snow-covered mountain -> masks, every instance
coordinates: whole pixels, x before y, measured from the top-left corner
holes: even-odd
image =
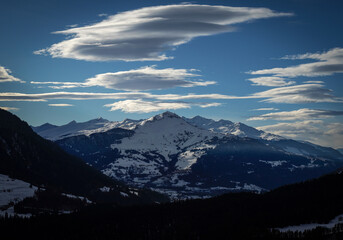
[[[309,143],[296,141],[265,133],[240,123],[236,124],[225,120],[216,121],[199,117],[187,119],[170,112],[166,112],[145,120],[131,120],[127,119],[121,122],[111,122],[107,121],[98,128],[85,130],[80,128],[73,136],[60,138],[57,142],[63,149],[81,158],[107,175],[134,186],[151,188],[166,193],[175,198],[200,197],[211,196],[230,191],[255,191],[260,192],[283,185],[312,178],[330,172],[343,165],[343,157],[338,151]],[[57,139],[51,134],[50,139]]]
[[[135,120],[131,119],[126,119],[122,121],[110,121],[102,118],[98,118],[85,122],[79,123],[75,121],[71,121],[70,123],[60,126],[56,126],[48,123],[36,127],[32,127],[35,132],[47,139],[54,141],[73,136],[84,135],[88,136],[94,133],[105,132],[114,128],[120,128],[132,130],[145,123],[148,119]],[[224,134],[230,134],[242,137],[248,137],[258,139],[274,140],[283,139],[281,136],[274,135],[251,127],[239,122],[238,123],[234,123],[228,120],[221,120],[217,121],[198,116],[191,118],[182,117],[186,122],[198,128]],[[170,111],[163,114],[173,114]]]
[[[246,137],[261,140],[285,152],[300,155],[329,158],[339,158],[341,153],[329,148],[322,147],[308,142],[300,141],[296,141],[262,131],[239,122],[237,123],[222,119],[217,121],[199,116],[196,116],[192,118],[181,117],[184,121],[198,129],[207,130],[216,134],[217,138],[223,135],[234,135],[240,137]],[[139,119],[141,120],[126,119],[122,121],[111,121],[101,118],[94,119],[86,122],[80,122],[80,123],[73,121],[65,125],[57,126],[47,123],[37,127],[32,127],[35,132],[47,139],[55,141],[74,136],[89,136],[95,133],[104,133],[112,129],[118,128],[130,130],[140,129],[140,127],[146,123],[168,115],[176,117],[176,119],[181,118],[171,112],[167,112],[148,119]],[[150,134],[152,136],[146,136],[145,139],[156,138]],[[156,132],[156,129],[151,129],[150,128],[149,133]],[[159,126],[157,129],[160,130],[165,128],[165,126]],[[174,144],[166,143],[170,147]],[[185,156],[189,156],[185,152]],[[162,146],[155,146],[161,148]],[[164,123],[167,125],[170,123]],[[193,127],[192,131],[195,131]]]
[[[283,139],[283,137],[264,132],[265,131],[254,129],[256,128],[251,127],[239,122],[235,123],[228,120],[224,120],[222,119],[217,121],[210,119],[204,118],[200,116],[196,116],[192,118],[187,118],[183,117],[184,120],[189,123],[200,128],[224,134],[230,134],[235,135],[241,137],[247,137],[256,139],[275,140]]]
[[[76,121],[72,121],[67,124],[61,126],[57,126],[47,123],[37,127],[32,127],[33,130],[41,136],[47,139],[55,141],[56,140],[68,137],[87,134],[87,132],[92,130],[101,128],[105,126],[109,121],[105,119],[101,118],[97,118],[86,122],[78,123]]]

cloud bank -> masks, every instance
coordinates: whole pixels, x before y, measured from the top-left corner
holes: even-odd
[[[240,23],[249,22],[253,20],[293,15],[289,13],[279,13],[266,8],[233,7],[190,4],[180,4],[178,5],[167,5],[163,6],[147,7],[131,11],[128,11],[109,16],[103,21],[83,27],[76,27],[61,31],[54,32],[57,34],[63,34],[67,36],[65,40],[44,49],[33,52],[36,54],[51,55],[52,57],[65,58],[90,61],[105,61],[112,60],[135,61],[159,61],[171,58],[164,54],[165,51],[174,49],[175,47],[190,41],[195,37],[206,36],[233,31],[232,25]]]

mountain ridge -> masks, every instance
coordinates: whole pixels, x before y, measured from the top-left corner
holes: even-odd
[[[263,138],[265,134],[266,136],[283,139],[282,137],[259,130],[239,122],[237,123],[222,119],[217,121],[199,116],[200,115],[190,118],[182,117],[170,111],[167,111],[160,114],[158,114],[150,118],[135,120],[126,118],[122,121],[111,121],[101,118],[92,119],[85,122],[81,122],[79,123],[74,120],[64,125],[57,126],[47,123],[36,127],[32,126],[33,130],[43,137],[54,141],[62,139],[67,137],[79,135],[89,135],[95,132],[103,132],[113,128],[119,127],[131,130],[148,120],[157,119],[165,117],[170,117],[181,118],[192,125],[204,129],[225,134],[231,134],[242,137]],[[64,129],[71,124],[76,124],[75,129]],[[41,128],[47,124],[51,125],[51,128]],[[58,129],[62,132],[52,131]],[[245,132],[247,131],[253,131],[253,133]],[[241,129],[243,127],[245,131]]]

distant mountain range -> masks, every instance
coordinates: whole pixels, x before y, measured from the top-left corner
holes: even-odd
[[[182,117],[170,112],[166,112],[147,119],[139,120],[127,119],[121,122],[113,122],[100,118],[81,123],[71,122],[62,126],[56,126],[49,124],[31,128],[41,136],[54,141],[68,152],[83,159],[86,163],[100,170],[106,175],[137,187],[147,187],[165,193],[174,198],[187,198],[208,197],[231,191],[249,191],[262,192],[287,184],[314,178],[332,171],[343,165],[343,154],[331,148],[323,147],[307,142],[295,141],[261,131],[241,123],[235,123],[225,120],[216,121],[198,116],[190,119]]]
[[[130,119],[126,119],[122,121],[110,121],[100,117],[86,122],[80,122],[72,121],[67,124],[60,126],[53,125],[49,123],[46,123],[40,126],[34,127],[32,125],[32,129],[41,136],[47,139],[54,141],[73,136],[84,135],[88,136],[94,133],[105,132],[111,129],[120,128],[131,130],[144,123],[147,119],[136,120]],[[275,140],[285,138],[265,132],[246,125],[242,123],[234,123],[228,120],[221,120],[217,121],[210,119],[204,118],[200,116],[190,118],[183,117],[181,118],[190,124],[199,128],[224,134],[230,134],[241,137],[246,137],[258,139]],[[175,115],[174,113],[166,112],[162,115]]]

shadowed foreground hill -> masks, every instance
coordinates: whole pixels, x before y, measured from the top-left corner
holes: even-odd
[[[73,194],[87,196],[94,201],[103,201],[122,204],[143,203],[165,200],[165,198],[156,193],[146,190],[135,190],[135,194],[126,186],[104,175],[100,172],[89,166],[80,159],[65,152],[56,144],[37,135],[28,124],[9,112],[0,109],[0,173],[15,178],[23,180],[37,186],[44,186],[44,188],[52,188],[55,190]],[[105,186],[112,190],[105,193],[99,190]]]

